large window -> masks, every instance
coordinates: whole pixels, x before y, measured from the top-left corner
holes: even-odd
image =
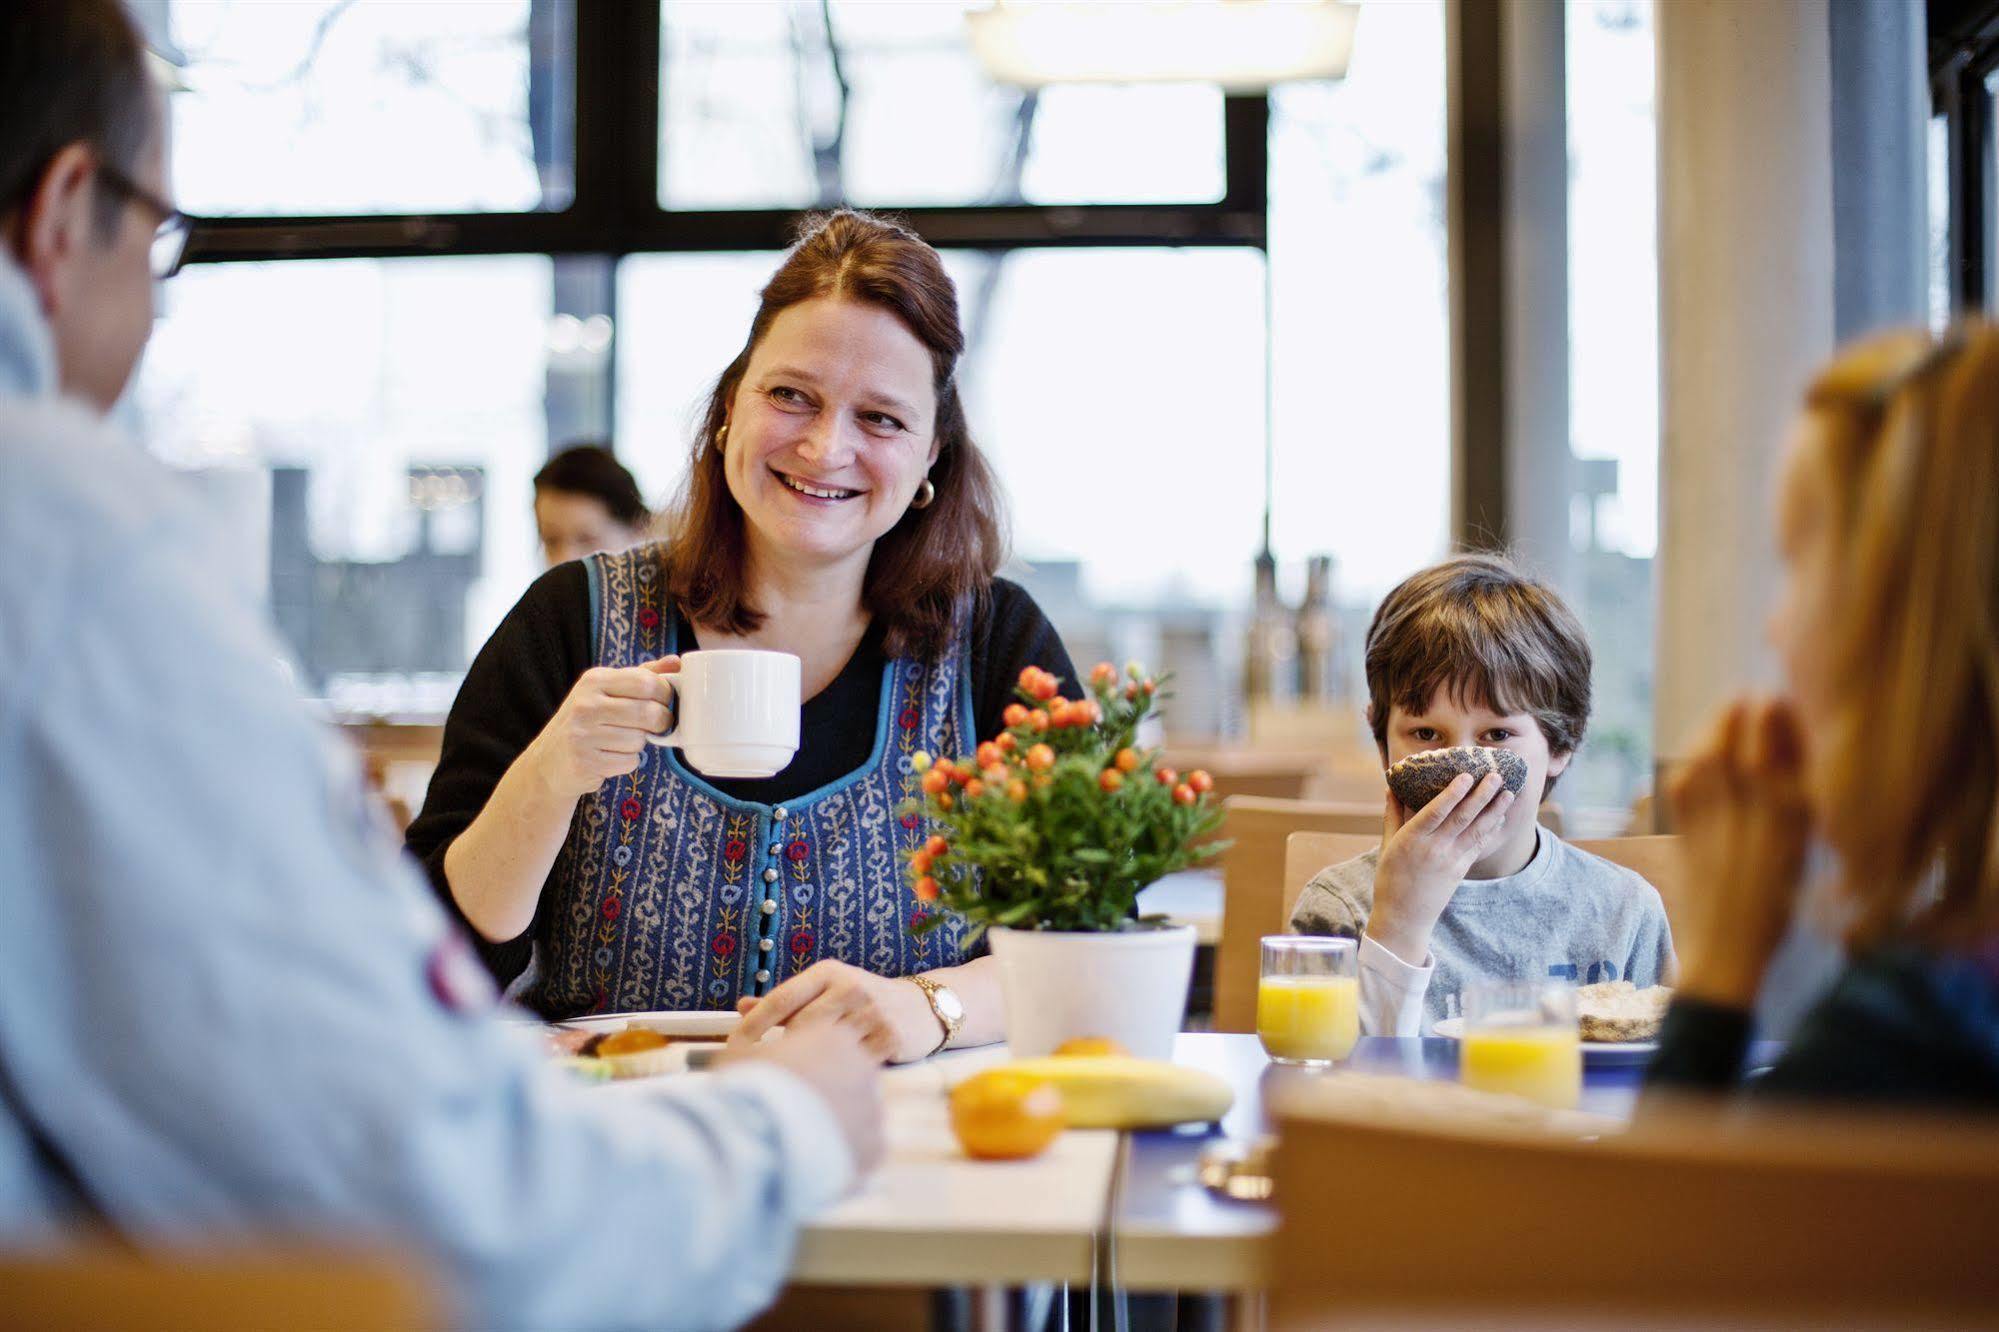
[[[871,0],[831,0],[825,5],[677,1],[662,7],[660,201],[667,208],[808,208],[845,202],[868,207],[997,203],[1063,204],[1218,201],[1224,194],[1223,101],[1213,86],[1056,87],[1033,94],[993,85],[983,74],[967,42],[964,9],[956,4],[884,4]]]
[[[566,207],[570,197],[568,119],[554,103],[566,92],[561,52],[569,30],[568,5],[530,4],[530,0],[459,0],[391,3],[326,0],[244,3],[239,0],[170,0],[165,9],[166,45],[179,58],[182,90],[173,97],[173,171],[183,208],[205,215],[382,214],[529,210]]]
[[[1651,783],[1655,590],[1654,562],[1658,533],[1658,289],[1653,31],[1648,0],[1587,0],[1567,8],[1567,70],[1570,440],[1572,452],[1571,544],[1576,554],[1574,592],[1595,653],[1595,705],[1589,737],[1560,792],[1584,834],[1621,831],[1625,809]]]
[[[539,568],[530,515],[529,479],[548,453],[543,398],[550,360],[551,263],[539,256],[197,266],[172,281],[134,391],[153,449],[178,467],[270,474],[265,494],[229,488],[251,510],[237,519],[268,530],[271,605],[313,687],[337,692],[350,676],[380,677],[385,701],[404,684],[423,698],[420,676],[457,673]]]
[[[1941,244],[1932,248],[1933,316],[1988,309],[1999,290],[1999,127],[1999,0],[1927,0],[1933,121],[1930,157],[1933,237],[1940,235]],[[1947,293],[1947,302],[1936,299],[1936,287]]]
[[[974,426],[1010,494],[1018,576],[1040,597],[1080,658],[1137,653],[1164,659],[1214,697],[1175,713],[1184,730],[1230,730],[1257,555],[1268,546],[1294,608],[1312,559],[1331,556],[1330,601],[1345,621],[1363,620],[1386,587],[1445,548],[1449,457],[1441,0],[1365,7],[1347,80],[1237,97],[1205,83],[1022,90],[992,83],[971,53],[963,4],[406,0],[135,0],[152,37],[181,63],[172,167],[184,205],[205,216],[134,394],[155,448],[179,465],[210,471],[239,508],[261,492],[272,605],[314,688],[366,710],[424,711],[536,572],[528,480],[551,447],[607,435],[656,503],[680,482],[701,397],[743,341],[757,295],[805,210],[843,202],[892,209],[938,244],[958,285],[969,343],[961,377]],[[1341,677],[1357,676],[1357,635],[1347,634]]]

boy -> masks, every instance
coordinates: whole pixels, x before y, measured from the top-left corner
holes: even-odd
[[[1536,812],[1580,745],[1589,714],[1591,654],[1580,624],[1556,594],[1492,555],[1463,555],[1418,573],[1390,592],[1371,624],[1364,649],[1370,721],[1385,766],[1422,751],[1463,745],[1510,749],[1527,763],[1527,780],[1517,797],[1505,792],[1498,775],[1460,776],[1421,811],[1406,810],[1388,794],[1382,848],[1322,871],[1307,885],[1292,915],[1295,932],[1358,937],[1362,1027],[1370,1035],[1419,1035],[1460,1012],[1459,993],[1465,984],[1553,976],[1581,983],[1626,979],[1641,987],[1665,981],[1674,963],[1669,931],[1659,894],[1637,874],[1570,846],[1537,823]]]

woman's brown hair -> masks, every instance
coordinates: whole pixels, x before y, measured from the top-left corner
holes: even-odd
[[[1809,390],[1805,410],[1818,431],[1805,446],[1829,483],[1832,577],[1847,603],[1831,632],[1828,661],[1832,714],[1814,725],[1813,778],[1826,824],[1837,829],[1847,893],[1858,910],[1850,936],[1865,944],[1908,924],[1940,937],[1977,936],[1999,929],[1999,331],[1969,323],[1936,343],[1917,333],[1870,339],[1836,358]]]
[[[954,374],[964,346],[954,287],[935,249],[899,224],[862,212],[842,210],[808,221],[798,241],[765,288],[745,345],[715,383],[693,445],[688,474],[668,511],[665,526],[666,586],[691,620],[738,634],[757,629],[764,615],[747,600],[747,549],[743,513],[727,487],[722,448],[714,446],[754,351],[782,311],[809,299],[833,296],[890,310],[930,353],[934,371],[936,460],[928,474],[935,496],[927,507],[911,509],[874,545],[862,594],[865,607],[884,628],[884,649],[892,656],[938,657],[947,648],[955,622],[985,595],[1005,556],[1003,503],[992,471],[971,437]]]

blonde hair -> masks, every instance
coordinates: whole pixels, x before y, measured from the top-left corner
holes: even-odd
[[[1813,746],[1814,777],[1826,821],[1839,829],[1846,889],[1858,911],[1850,936],[1869,943],[1905,925],[1936,938],[1980,935],[1999,925],[1999,330],[1969,322],[1938,342],[1913,332],[1886,335],[1852,346],[1825,369],[1806,395],[1806,413],[1819,430],[1813,444],[1831,495],[1832,577],[1848,603],[1831,633],[1828,662],[1832,710]]]
[[[1578,619],[1551,587],[1528,577],[1499,555],[1472,553],[1457,556],[1413,574],[1387,595],[1372,620],[1365,642],[1364,665],[1370,700],[1369,718],[1377,743],[1385,748],[1391,704],[1415,714],[1426,710],[1440,687],[1461,703],[1485,704],[1502,713],[1527,712],[1535,717],[1553,754],[1572,753],[1581,745],[1591,709],[1592,652]]]

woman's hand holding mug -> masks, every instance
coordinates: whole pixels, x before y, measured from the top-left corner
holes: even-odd
[[[636,769],[649,739],[665,731],[671,722],[672,690],[665,677],[679,671],[680,657],[669,656],[633,668],[597,667],[584,672],[527,752],[544,786],[565,800],[593,794],[605,780],[627,775]]]

